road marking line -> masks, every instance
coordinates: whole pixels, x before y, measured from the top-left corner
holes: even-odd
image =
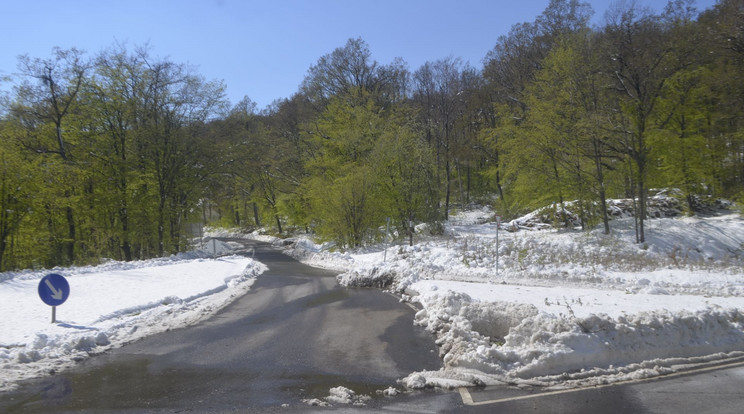
[[[720,365],[716,365],[690,369],[651,378],[624,380],[614,383],[593,385],[569,389],[559,390],[512,397],[508,397],[492,400],[487,400],[475,402],[470,393],[468,387],[459,387],[458,390],[464,404],[470,406],[477,406],[516,401],[555,395],[571,393],[593,389],[598,389],[607,388],[615,386],[626,385],[655,381],[683,376],[736,367],[744,366],[744,362],[738,357],[739,361]]]
[[[416,312],[420,311],[419,310],[416,306],[409,302],[404,302],[405,304]]]
[[[469,391],[466,387],[461,387],[458,389],[463,402],[466,405],[472,406],[477,405],[482,405],[482,403],[475,403],[473,400],[471,395]]]

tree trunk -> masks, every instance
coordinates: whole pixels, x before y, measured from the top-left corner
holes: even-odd
[[[409,246],[413,246],[413,236],[414,230],[412,216],[413,215],[409,215],[408,223],[406,223],[407,225],[409,236]]]
[[[66,242],[66,253],[69,264],[73,264],[75,259],[75,252],[76,230],[76,226],[74,221],[74,217],[73,210],[71,206],[66,206],[66,217],[68,228],[68,238],[69,238]]]
[[[592,140],[594,153],[594,160],[597,176],[596,175],[599,188],[599,193],[601,212],[602,219],[604,227],[604,234],[610,234],[609,219],[607,210],[606,191],[604,183],[604,172],[602,167],[600,146],[602,146],[600,140],[595,138]]]
[[[636,243],[640,243],[639,222],[638,217],[639,213],[638,204],[636,193],[636,185],[633,179],[633,172],[632,165],[630,160],[628,160],[628,164],[629,170],[628,177],[630,181],[628,184],[627,190],[630,191],[629,197],[631,198],[632,202],[633,211],[634,227],[636,239]]]
[[[461,210],[465,210],[465,200],[464,202],[465,197],[464,192],[462,180],[462,171],[460,162],[456,159],[455,161],[456,169],[458,177],[458,184],[460,196],[460,206]]]
[[[647,213],[647,198],[644,180],[640,173],[638,178],[639,208],[639,212],[638,216],[639,224],[639,236],[638,243],[645,243],[645,233],[644,226],[645,220]]]
[[[260,227],[261,225],[260,221],[259,210],[257,205],[254,201],[252,205],[253,209],[254,219],[256,227]]]
[[[472,185],[471,180],[471,166],[468,164],[466,167],[467,174],[466,175],[466,198],[465,200],[466,204],[470,204],[470,195],[472,190],[471,185]]]
[[[504,195],[503,188],[500,181],[500,170],[497,169],[496,176],[496,183],[499,195],[499,198],[503,203],[504,199]]]
[[[647,190],[645,187],[646,161],[646,152],[643,137],[643,129],[639,128],[638,147],[634,157],[638,170],[637,185],[639,208],[638,220],[639,226],[638,228],[639,232],[638,243],[645,243],[645,233],[644,226],[647,215]]]
[[[158,233],[157,248],[158,257],[162,257],[164,253],[164,241],[165,225],[164,208],[163,201],[161,200],[158,211],[158,215],[157,232]]]
[[[132,254],[132,249],[131,244],[129,238],[129,219],[126,204],[121,208],[119,215],[122,227],[122,242],[121,247],[124,257],[124,261],[130,261],[133,259]]]
[[[60,119],[55,122],[56,126],[56,133],[58,144],[59,151],[60,155],[63,160],[67,160],[67,156],[66,152],[62,135],[61,120],[62,119]]]
[[[450,182],[451,180],[450,163],[448,159],[445,163],[445,178],[446,182],[445,187],[446,190],[445,195],[444,218],[445,221],[448,220],[448,215],[450,203],[451,191],[451,187]]]
[[[281,221],[278,214],[275,214],[275,218],[277,226],[278,232],[280,234],[282,234],[282,228]]]

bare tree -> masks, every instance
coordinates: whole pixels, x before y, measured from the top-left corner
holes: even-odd
[[[19,68],[22,75],[26,78],[19,88],[18,95],[25,103],[21,110],[30,111],[33,116],[41,120],[53,122],[56,128],[56,149],[41,147],[33,148],[38,152],[51,152],[58,153],[64,160],[68,160],[70,156],[63,137],[63,121],[70,112],[81,89],[91,65],[84,57],[84,52],[74,48],[67,50],[55,48],[51,59],[31,58],[25,55],[19,57]]]
[[[463,73],[469,73],[469,68],[463,64],[461,59],[450,57],[433,62],[427,62],[413,74],[414,84],[413,98],[421,110],[421,121],[425,127],[427,142],[434,148],[438,171],[443,172],[445,176],[439,180],[444,182],[445,200],[443,212],[444,220],[448,217],[451,195],[451,185],[456,137],[459,132],[456,126],[458,119],[464,112],[466,103],[464,97]]]
[[[368,45],[360,38],[348,40],[345,46],[335,49],[332,53],[322,56],[315,65],[311,66],[301,86],[302,93],[306,96],[318,107],[324,107],[332,97],[345,97],[350,105],[355,105],[373,97],[379,105],[383,106],[388,103],[398,101],[405,95],[408,83],[408,71],[405,63],[401,58],[396,59],[389,65],[382,65],[373,60]]]

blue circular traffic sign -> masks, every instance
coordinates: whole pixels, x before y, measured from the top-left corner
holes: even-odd
[[[50,274],[42,278],[38,286],[38,292],[40,297],[43,302],[50,306],[58,306],[65,302],[69,296],[70,292],[70,288],[69,284],[65,278],[58,274]]]

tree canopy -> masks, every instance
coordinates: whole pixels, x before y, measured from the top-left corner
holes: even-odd
[[[296,94],[259,111],[248,96],[230,108],[222,82],[207,80],[188,65],[152,57],[144,47],[129,50],[118,43],[92,56],[76,49],[54,49],[49,58],[20,56],[15,89],[0,99],[0,270],[98,262],[104,258],[133,260],[182,252],[204,224],[268,229],[278,234],[304,230],[343,247],[358,246],[388,237],[411,238],[411,223],[427,223],[436,232],[451,211],[473,202],[493,204],[505,218],[548,205],[556,206],[556,224],[578,225],[563,214],[569,202],[585,229],[602,223],[606,233],[612,231],[606,203],[607,198],[634,199],[638,243],[646,242],[647,205],[654,188],[676,188],[689,213],[709,196],[744,200],[744,10],[737,0],[723,0],[699,14],[691,0],[672,0],[658,16],[624,1],[615,4],[600,27],[590,27],[591,6],[578,0],[553,0],[535,21],[517,24],[496,40],[479,69],[451,56],[429,61],[411,71],[401,57],[386,63],[377,62],[365,40],[356,37],[320,58],[309,69]]]

